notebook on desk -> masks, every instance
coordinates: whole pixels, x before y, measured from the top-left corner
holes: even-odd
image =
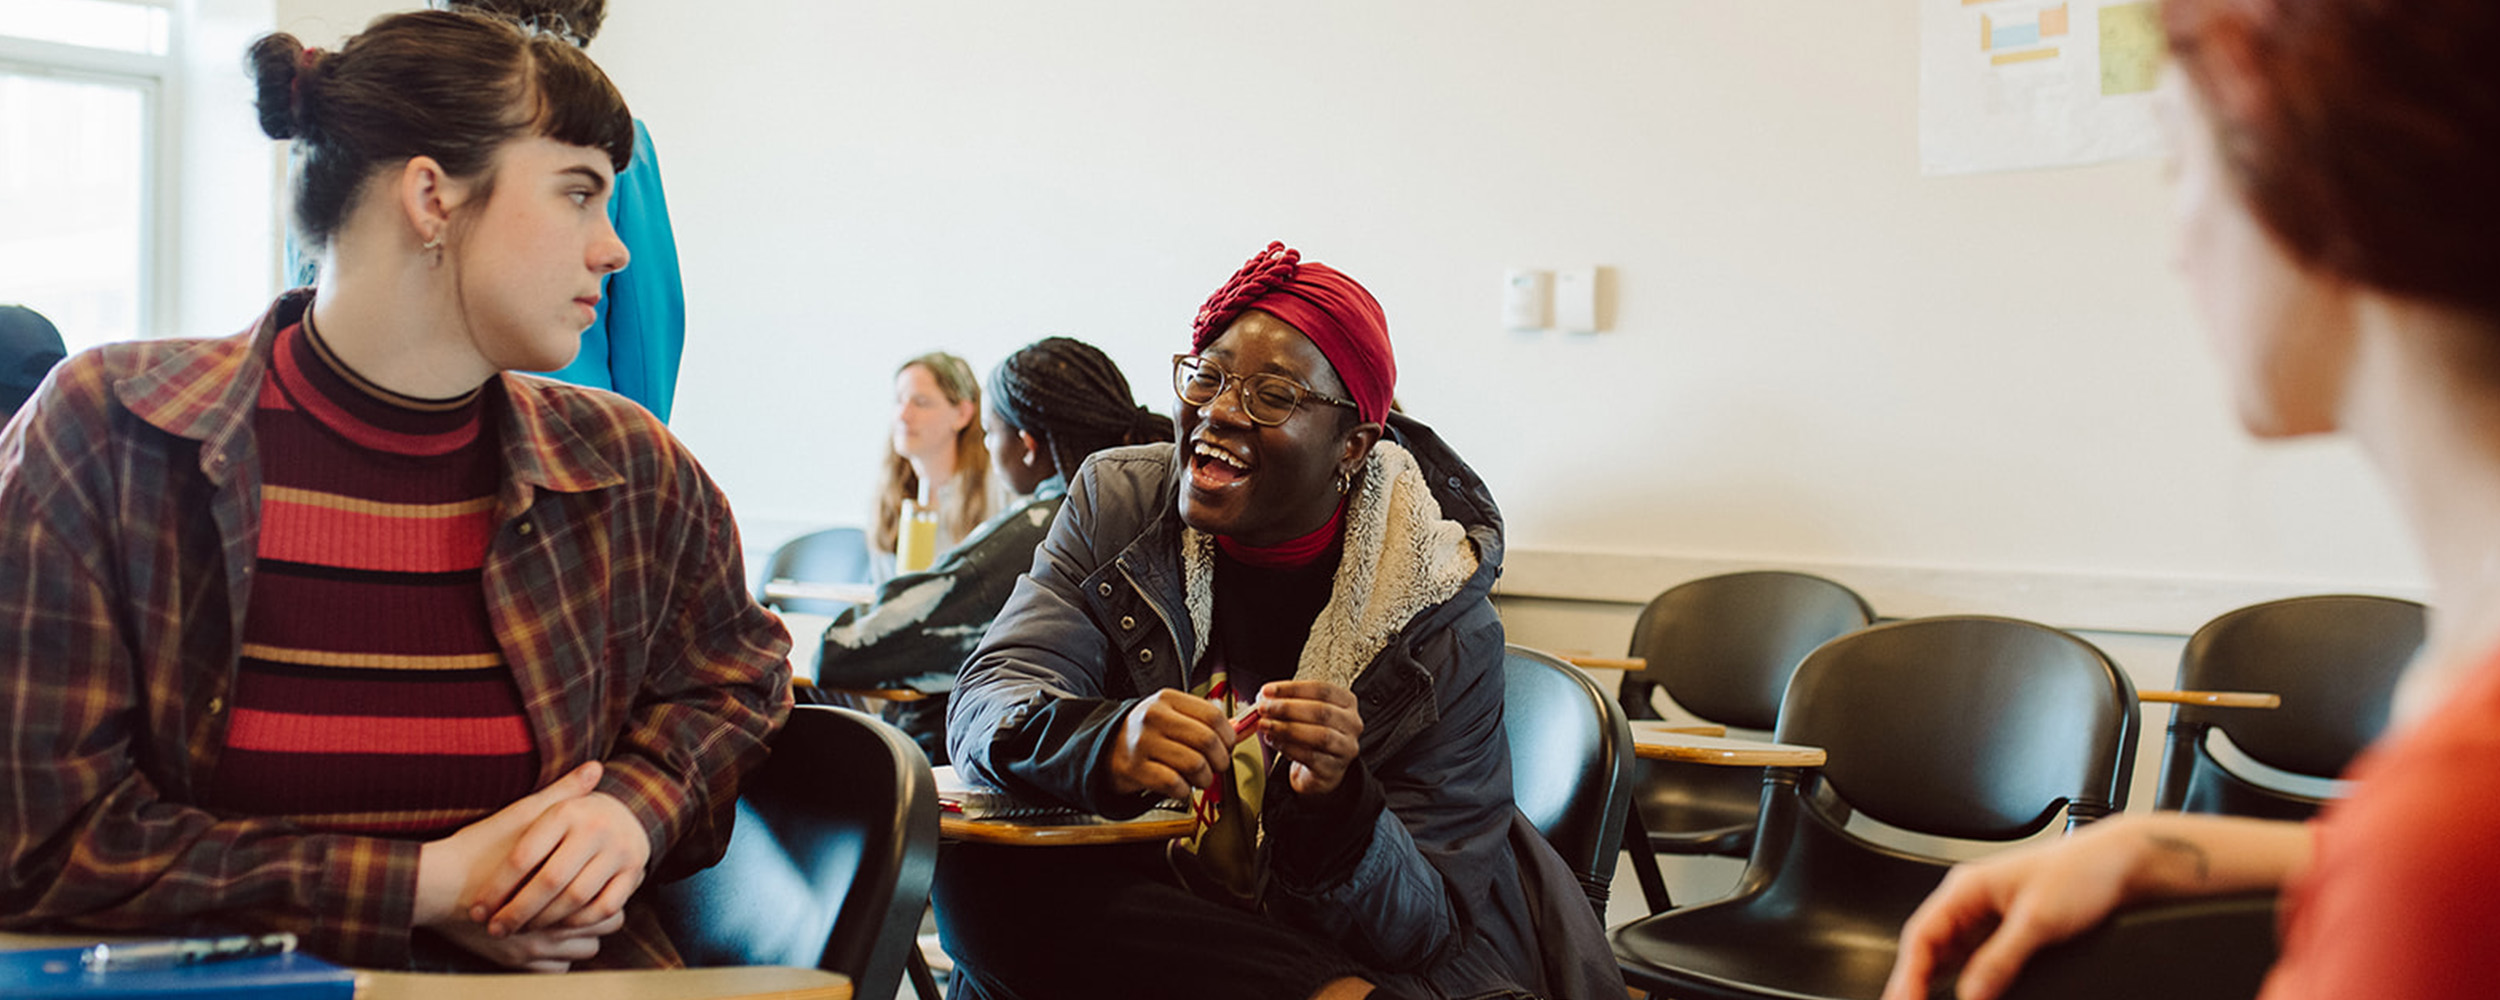
[[[1187,805],[1165,798],[1140,816],[1125,820],[1110,819],[1079,809],[1025,802],[1000,789],[978,783],[961,775],[951,764],[932,768],[941,812],[947,820],[1013,819],[1039,826],[1063,823],[1076,825],[1162,822],[1188,813]]]
[[[1082,820],[1092,815],[1083,811],[1059,806],[1024,802],[999,789],[975,783],[963,776],[950,764],[932,768],[940,807],[945,814],[965,819],[1057,819]]]
[[[352,1000],[358,992],[355,971],[300,952],[155,968],[126,968],[89,971],[82,959],[90,949],[74,947],[0,952],[0,996],[16,1000],[122,1000],[126,998],[269,998],[273,1000]]]

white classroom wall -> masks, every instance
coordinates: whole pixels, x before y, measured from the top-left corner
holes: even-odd
[[[1108,348],[1150,405],[1164,407],[1167,366],[1200,299],[1270,237],[1360,277],[1384,301],[1399,350],[1401,399],[1477,464],[1508,515],[1512,594],[1604,603],[1601,619],[1667,582],[1715,567],[1767,564],[1826,569],[1865,589],[1887,615],[1987,609],[2088,628],[2173,635],[2242,599],[2322,589],[2419,594],[2422,576],[2389,500],[2346,443],[2253,444],[2242,437],[2170,256],[2166,195],[2158,161],[1932,179],[1917,174],[1918,14],[1907,0],[1791,3],[1381,0],[1246,5],[1099,0],[1054,3],[617,0],[593,50],[656,136],[688,288],[690,339],[673,425],[733,498],[753,553],[808,527],[861,521],[874,483],[894,365],[929,347],[957,350],[983,371],[1015,346],[1055,333]],[[1500,325],[1505,268],[1608,267],[1602,334],[1514,333]],[[277,23],[322,43],[399,4],[354,0],[277,0]]]
[[[1269,238],[1352,272],[1384,301],[1398,349],[1401,399],[1473,461],[1503,504],[1510,548],[1500,605],[1511,640],[1554,649],[1619,652],[1641,601],[1670,583],[1725,570],[1769,565],[1820,571],[1861,590],[1885,616],[1998,612],[2070,627],[2108,652],[2142,688],[2168,687],[2185,634],[2221,610],[2274,596],[2337,590],[2424,597],[2421,571],[2390,501],[2346,442],[2252,443],[2242,435],[2171,255],[2166,193],[2158,161],[1949,178],[1917,174],[1917,5],[1893,2],[1294,0],[1255,6],[1156,1],[618,0],[593,51],[656,136],[688,291],[690,340],[672,422],[737,506],[751,564],[796,532],[865,519],[896,363],[931,347],[964,353],[980,372],[1031,339],[1067,333],[1108,349],[1150,406],[1166,406],[1165,373],[1199,301]],[[1505,268],[1606,267],[1600,335],[1508,332],[1500,321]],[[212,0],[233,9],[274,1],[276,24],[322,46],[405,4],[368,0]],[[2149,808],[2168,710],[2144,716],[2132,808]],[[1679,892],[1733,874],[1677,869]]]
[[[756,525],[855,521],[870,490],[893,365],[925,347],[955,348],[983,369],[1022,342],[1064,332],[1110,348],[1153,406],[1197,302],[1267,238],[1282,238],[1361,277],[1385,303],[1400,352],[1402,400],[1474,460],[1505,506],[1513,548],[2403,588],[2419,576],[2388,501],[2344,444],[2257,447],[2242,439],[2175,273],[2158,162],[1936,179],[1916,173],[1917,45],[1914,4],[1835,0],[1779,5],[1682,2],[1176,4],[1105,0],[1054,3],[618,3],[595,49],[658,137],[694,316],[676,425]],[[1503,331],[1498,300],[1506,266],[1611,267],[1610,329],[1594,336]]]

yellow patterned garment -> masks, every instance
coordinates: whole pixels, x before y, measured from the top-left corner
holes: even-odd
[[[1200,894],[1255,909],[1267,874],[1265,834],[1261,816],[1272,753],[1257,733],[1257,712],[1243,705],[1228,683],[1227,672],[1220,668],[1213,672],[1205,685],[1191,693],[1217,703],[1234,722],[1237,738],[1231,753],[1231,767],[1216,788],[1193,790],[1191,805],[1196,824],[1192,834],[1171,844],[1171,862],[1187,883]]]

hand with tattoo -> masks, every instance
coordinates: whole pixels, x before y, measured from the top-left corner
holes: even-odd
[[[1924,1000],[1932,978],[1961,969],[1956,985],[1959,1000],[1995,1000],[2014,980],[2026,960],[2039,949],[2089,930],[2122,905],[2147,899],[2238,891],[2280,884],[2308,860],[2309,836],[2303,824],[2173,814],[2109,819],[2064,839],[2022,848],[1956,866],[1902,928],[1899,954],[1882,1000]]]

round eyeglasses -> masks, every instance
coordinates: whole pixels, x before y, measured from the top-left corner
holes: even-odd
[[[1325,394],[1291,378],[1270,372],[1243,376],[1229,372],[1214,361],[1197,355],[1174,355],[1174,390],[1181,401],[1196,408],[1210,405],[1235,383],[1239,383],[1238,401],[1244,415],[1257,425],[1277,426],[1289,419],[1305,399],[1359,410],[1357,403]]]

